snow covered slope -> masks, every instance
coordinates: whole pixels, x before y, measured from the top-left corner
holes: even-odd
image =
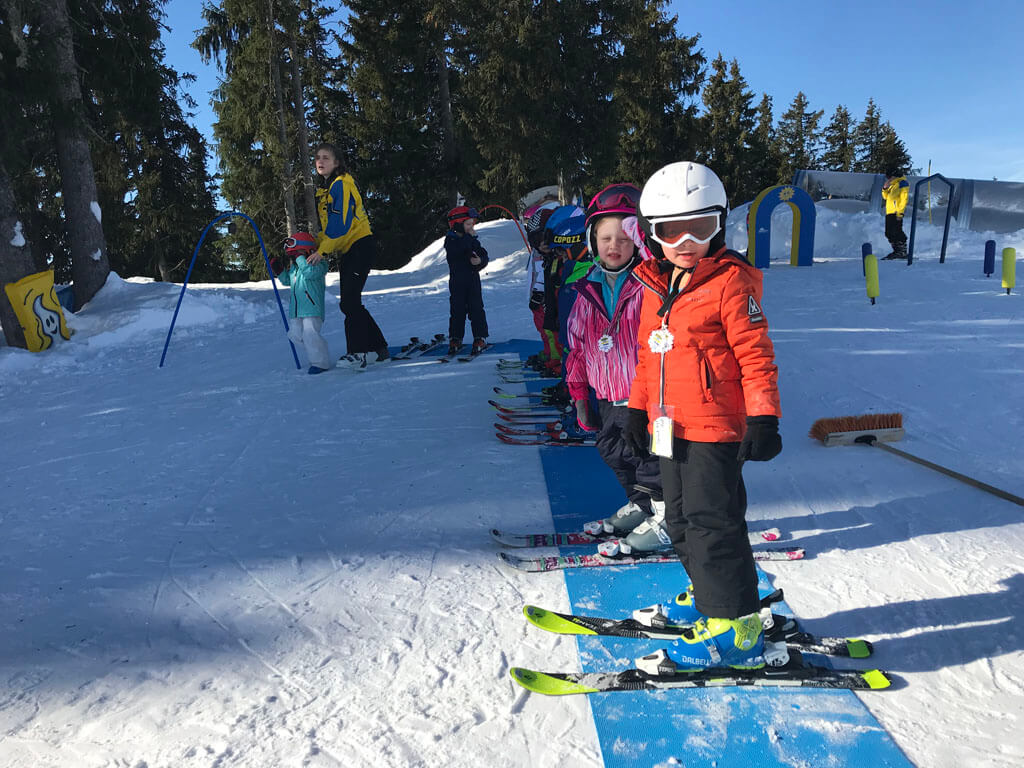
[[[510,573],[498,565],[487,529],[545,530],[553,525],[536,450],[498,444],[486,400],[496,380],[489,360],[453,367],[429,362],[359,375],[338,370],[314,378],[295,371],[269,283],[189,287],[163,370],[156,364],[180,287],[112,276],[103,291],[69,323],[77,335],[45,354],[0,348],[0,464],[0,766],[427,766],[597,764],[601,758],[587,701],[530,697],[508,680],[510,664],[558,669],[578,665],[575,642],[528,630],[520,612],[524,601],[568,609],[563,576]],[[863,697],[912,760],[922,766],[1015,766],[1024,761],[1024,519],[1019,508],[865,446],[825,449],[805,436],[819,416],[898,410],[906,415],[906,449],[1024,496],[1024,300],[981,275],[982,236],[967,234],[951,241],[946,265],[937,264],[938,233],[920,230],[916,265],[883,262],[879,304],[869,305],[861,279],[860,242],[884,245],[881,218],[819,211],[815,267],[790,269],[780,235],[764,298],[781,369],[784,451],[776,461],[746,470],[752,518],[777,524],[815,555],[784,572],[787,600],[814,633],[862,635],[877,642],[876,663],[906,679],[906,687]],[[392,344],[447,330],[446,266],[439,241],[399,272],[372,275],[366,299]],[[494,340],[534,337],[524,281],[525,250],[511,223],[480,227],[493,261],[486,274],[485,300]],[[323,328],[335,357],[344,352],[342,315],[334,311]],[[1024,252],[1024,233],[998,241]],[[730,237],[743,239],[739,211]]]

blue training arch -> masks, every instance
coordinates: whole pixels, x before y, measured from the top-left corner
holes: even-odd
[[[193,252],[189,267],[177,302],[158,367],[163,368],[169,344],[184,295],[201,246],[210,229],[219,222],[234,216],[242,217],[251,225],[258,239],[265,261],[285,329],[287,334],[289,328],[278,289],[276,279],[270,266],[267,250],[261,233],[256,224],[249,216],[237,211],[231,211],[218,216],[206,226]],[[302,370],[295,348],[290,339],[288,340],[297,369]]]
[[[790,263],[794,266],[811,266],[813,262],[813,251],[816,213],[814,202],[806,191],[792,185],[780,185],[763,190],[751,204],[747,219],[748,231],[747,260],[757,268],[766,269],[770,267],[770,235],[772,211],[780,204],[788,204],[793,212],[793,231]]]

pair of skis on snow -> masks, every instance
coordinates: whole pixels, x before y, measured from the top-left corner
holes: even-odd
[[[881,670],[838,670],[808,663],[801,654],[810,653],[861,659],[869,657],[874,649],[870,642],[855,638],[817,637],[801,630],[796,620],[772,612],[772,606],[784,600],[782,590],[776,590],[761,598],[762,619],[765,626],[765,642],[785,645],[787,661],[780,666],[766,665],[755,669],[711,668],[678,668],[674,664],[660,665],[658,653],[643,658],[647,670],[635,668],[617,672],[578,673],[572,672],[545,673],[517,667],[510,671],[512,678],[527,690],[548,695],[561,695],[636,690],[665,690],[675,688],[732,686],[783,687],[807,687],[868,690],[888,687],[891,679]],[[527,604],[524,608],[525,619],[540,629],[559,634],[666,640],[678,640],[694,630],[691,626],[649,625],[632,618],[621,619],[562,613]],[[583,533],[514,535],[491,530],[495,540],[507,546],[531,547],[592,543],[604,537]],[[775,528],[751,533],[751,537],[767,541],[777,540],[782,534]],[[631,559],[639,562],[678,562],[677,558],[668,554]],[[603,560],[600,565],[629,564],[620,560],[593,556],[581,556]],[[535,560],[549,564],[562,558],[519,558],[518,563]],[[513,557],[504,552],[498,554],[507,562]]]
[[[431,339],[424,341],[416,336],[410,337],[409,343],[401,347],[400,354],[392,357],[392,360],[397,361],[414,359],[420,357],[433,350],[442,346],[446,343],[447,338],[445,334],[441,333],[434,335]]]
[[[781,589],[761,599],[765,644],[785,648],[785,663],[776,666],[766,663],[763,667],[742,669],[727,667],[680,667],[668,660],[667,652],[660,651],[637,660],[646,668],[587,673],[573,672],[546,673],[519,667],[510,669],[511,678],[529,691],[549,695],[588,694],[605,692],[729,686],[777,687],[802,687],[865,690],[876,690],[890,687],[891,680],[888,674],[878,669],[839,669],[811,664],[803,656],[804,652],[848,658],[868,658],[873,652],[872,644],[859,638],[818,637],[802,631],[794,619],[771,613],[771,604],[782,600]],[[651,627],[632,618],[618,619],[559,613],[527,604],[523,612],[529,622],[539,628],[556,634],[618,637],[639,639],[678,640],[687,636],[691,639],[699,628],[679,626]]]
[[[663,552],[609,557],[595,553],[546,555],[540,556],[522,555],[501,551],[496,554],[503,564],[521,571],[532,572],[544,572],[563,569],[670,563],[679,563],[678,558],[670,549]],[[491,536],[497,543],[509,548],[526,548],[591,545],[619,537],[614,534],[590,534],[583,532],[570,533],[510,534],[492,528]],[[753,550],[754,561],[789,561],[803,559],[806,551],[802,548],[765,548]],[[780,540],[782,534],[776,527],[760,531],[751,531],[749,535],[752,545]]]
[[[461,345],[454,353],[448,353],[441,358],[438,362],[447,363],[456,358],[461,363],[471,362],[476,359],[485,352],[491,349],[495,345],[488,343],[479,348],[472,348],[469,354],[465,356],[459,356],[465,344]]]

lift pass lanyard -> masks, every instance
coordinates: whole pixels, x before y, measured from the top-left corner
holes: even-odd
[[[651,441],[651,452],[656,455],[671,459],[673,455],[674,431],[672,418],[666,414],[663,405],[658,411],[664,415],[660,415],[654,420]]]
[[[672,415],[664,403],[664,376],[665,356],[673,348],[674,338],[663,320],[663,326],[651,332],[648,341],[650,350],[660,356],[661,374],[660,378],[662,389],[659,393],[659,403],[656,417],[653,424],[651,446],[651,452],[656,455],[671,459],[673,455],[674,432]]]

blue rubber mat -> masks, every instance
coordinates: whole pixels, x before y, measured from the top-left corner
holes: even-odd
[[[715,766],[719,768],[771,766],[874,768],[912,765],[856,695],[850,691],[720,688],[646,692],[619,692],[589,695],[605,766]],[[605,516],[624,502],[623,492],[594,449],[540,448],[555,526],[560,532],[577,531],[584,522]],[[570,599],[575,612],[614,617],[627,616],[632,609],[667,600],[686,586],[685,572],[677,563],[638,566],[577,569],[564,572]],[[632,660],[657,650],[665,642],[609,638],[577,637],[583,671],[618,670],[633,666]],[[835,666],[870,667],[870,660],[837,659]],[[864,693],[865,698],[886,695],[883,691]],[[824,657],[808,655],[809,660],[825,664]],[[784,573],[775,585],[785,588]],[[792,613],[783,604],[781,612]]]

